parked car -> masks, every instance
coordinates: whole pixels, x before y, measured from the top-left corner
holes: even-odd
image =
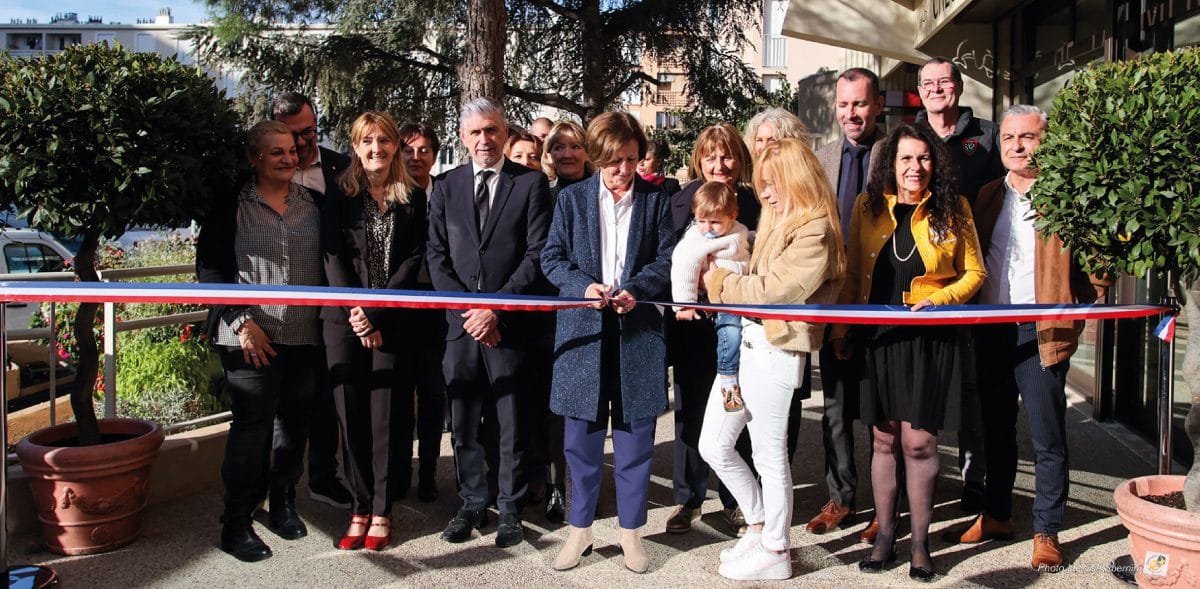
[[[69,250],[53,237],[45,232],[29,229],[2,228],[0,232],[0,274],[28,274],[46,272],[55,272],[69,270],[72,255]],[[10,302],[5,304],[6,325],[8,330],[16,330],[28,328],[32,315],[40,308],[37,303]]]

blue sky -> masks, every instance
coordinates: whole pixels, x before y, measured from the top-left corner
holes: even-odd
[[[51,17],[58,13],[77,12],[81,21],[90,16],[101,16],[106,23],[114,21],[128,24],[136,23],[139,18],[154,18],[162,7],[170,7],[176,23],[191,24],[205,20],[207,13],[203,0],[4,0],[0,0],[0,22],[7,23],[14,18],[35,18],[40,23],[48,23]]]

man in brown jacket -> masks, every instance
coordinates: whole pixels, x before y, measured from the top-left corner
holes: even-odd
[[[1064,564],[1057,537],[1062,525],[1069,485],[1065,419],[1065,383],[1070,357],[1077,345],[1083,321],[1041,321],[980,326],[976,330],[978,378],[982,408],[987,464],[984,512],[965,530],[949,531],[946,541],[976,543],[991,539],[1012,539],[1014,531],[1011,520],[1012,496],[1017,464],[1016,426],[1019,394],[1026,408],[1035,456],[1035,478],[1033,568],[1057,572]],[[1036,232],[1028,193],[1038,174],[1030,159],[1043,137],[1047,122],[1046,113],[1036,106],[1014,105],[1005,112],[1000,125],[1001,158],[1008,172],[1005,177],[982,186],[974,206],[974,218],[989,277],[979,294],[982,305],[1088,303],[1102,296],[1106,285],[1100,279],[1091,279],[1077,267],[1059,237]]]

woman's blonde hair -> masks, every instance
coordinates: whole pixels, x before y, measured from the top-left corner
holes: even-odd
[[[400,150],[403,145],[398,128],[393,119],[385,113],[374,111],[368,111],[361,114],[352,124],[350,136],[351,149],[373,131],[381,132],[396,144],[396,151],[389,166],[385,180],[385,202],[407,204],[415,183],[409,175],[400,155]],[[338,179],[339,186],[347,197],[355,198],[368,186],[367,174],[358,155],[352,155],[350,167]]]
[[[544,143],[544,153],[549,154],[556,145],[572,140],[578,143],[583,147],[588,159],[584,162],[584,177],[589,177],[595,173],[595,165],[591,160],[588,150],[587,135],[583,127],[578,123],[565,119],[554,124]]]
[[[692,179],[707,180],[703,173],[702,162],[705,157],[718,149],[739,160],[739,175],[738,184],[747,187],[752,185],[752,177],[753,162],[750,153],[736,128],[728,123],[721,123],[704,128],[697,137],[688,170],[688,174]]]
[[[764,193],[765,178],[769,176],[772,181],[771,191],[784,202],[783,213],[776,213],[773,208],[764,204],[758,226],[758,234],[764,237],[777,230],[785,230],[795,225],[806,212],[824,213],[829,219],[829,231],[837,246],[833,264],[838,276],[844,271],[846,264],[837,198],[816,155],[803,139],[786,138],[771,143],[764,147],[755,166],[753,178],[755,188],[760,196]]]

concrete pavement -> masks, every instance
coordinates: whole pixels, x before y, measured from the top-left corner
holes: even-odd
[[[595,528],[596,551],[575,570],[559,574],[549,567],[566,536],[565,526],[548,524],[536,509],[525,512],[526,543],[506,550],[494,547],[495,513],[484,531],[465,544],[445,544],[438,536],[457,506],[448,436],[444,439],[438,475],[441,499],[428,505],[411,498],[396,502],[393,513],[393,546],[382,552],[343,552],[332,548],[347,522],[348,513],[309,500],[305,487],[298,491],[298,507],[311,532],[305,539],[289,542],[272,535],[262,520],[256,528],[275,553],[272,559],[254,564],[240,563],[218,549],[220,488],[211,488],[148,509],[145,536],[131,546],[108,554],[68,558],[38,551],[36,534],[18,535],[10,540],[10,564],[44,564],[56,569],[66,587],[113,588],[154,587],[705,587],[748,586],[835,587],[924,586],[907,579],[907,518],[900,521],[899,562],[883,575],[862,575],[856,565],[869,548],[856,539],[870,512],[851,528],[817,536],[806,533],[803,525],[828,500],[821,465],[820,392],[805,404],[800,446],[794,466],[795,497],[792,536],[793,579],[779,583],[736,583],[717,575],[718,551],[733,544],[721,520],[715,491],[710,491],[703,518],[688,535],[667,535],[663,530],[672,509],[671,474],[672,416],[669,412],[658,421],[648,524],[642,533],[653,563],[647,575],[632,574],[621,566],[610,462]],[[1023,416],[1019,428],[1021,455],[1014,508],[1017,540],[972,546],[950,546],[940,540],[942,530],[970,520],[958,507],[957,451],[953,433],[940,438],[941,471],[931,543],[939,586],[972,587],[1080,586],[1121,587],[1108,571],[1110,561],[1128,551],[1126,533],[1115,514],[1111,492],[1120,481],[1154,471],[1153,448],[1120,426],[1095,423],[1086,400],[1072,393],[1067,417],[1072,469],[1066,528],[1060,536],[1070,566],[1059,574],[1041,573],[1028,568],[1031,554],[1032,453]],[[858,424],[860,479],[859,509],[870,509],[869,479],[865,430]]]

